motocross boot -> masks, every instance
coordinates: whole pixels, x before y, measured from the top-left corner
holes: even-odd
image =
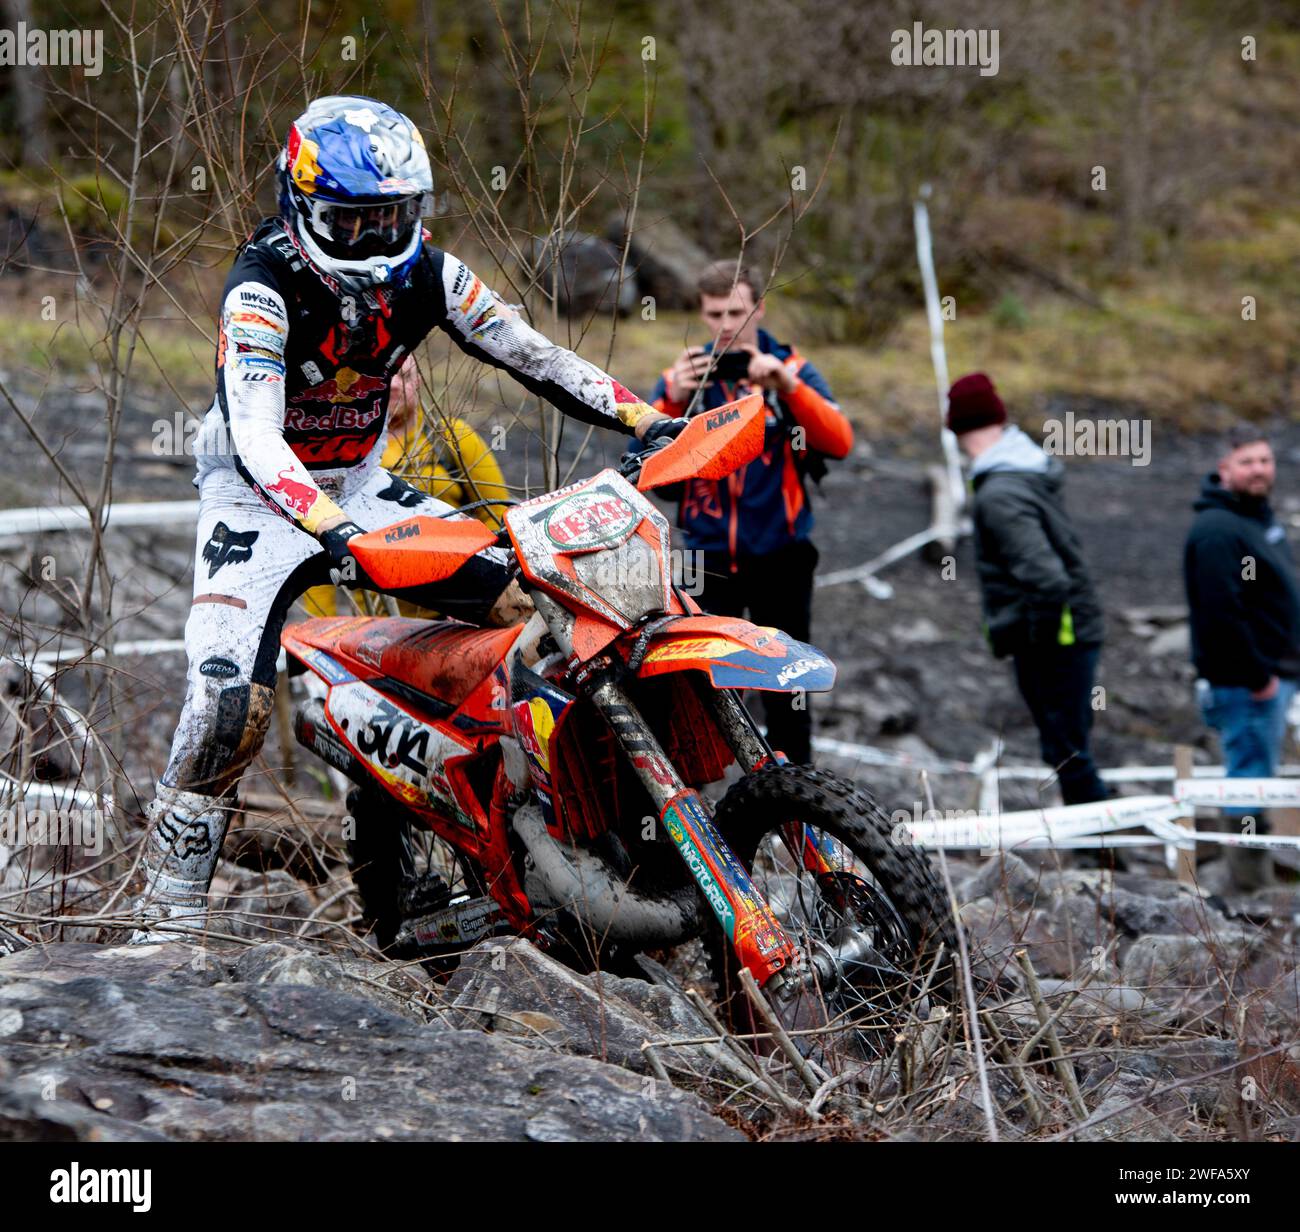
[[[144,860],[147,887],[133,907],[136,915],[144,918],[145,926],[134,930],[129,944],[148,944],[166,941],[185,941],[204,929],[207,916],[207,896],[234,804],[233,794],[218,799],[158,783],[156,796],[145,811],[149,824]]]

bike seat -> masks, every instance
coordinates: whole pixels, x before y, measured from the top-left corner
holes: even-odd
[[[458,707],[500,663],[522,631],[523,624],[504,628],[480,628],[459,622],[398,617],[353,619],[328,618],[308,621],[295,627],[297,638],[335,655],[367,677],[377,672],[452,708]]]

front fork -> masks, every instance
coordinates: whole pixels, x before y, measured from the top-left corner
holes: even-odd
[[[768,762],[787,763],[784,753],[773,751],[756,727],[753,719],[735,691],[728,689],[709,689],[705,698],[727,742],[747,772],[752,772]],[[842,862],[830,837],[803,822],[793,821],[782,826],[782,838],[790,853],[798,856],[806,870],[817,876],[834,873],[842,867]]]
[[[775,989],[786,982],[783,973],[797,962],[798,951],[711,820],[698,793],[683,783],[667,755],[610,669],[593,678],[588,695],[608,723],[650,797],[665,828],[727,936],[742,964],[751,972],[760,987]]]

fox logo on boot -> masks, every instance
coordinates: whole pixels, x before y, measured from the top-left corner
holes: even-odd
[[[210,580],[226,563],[237,563],[249,560],[252,554],[252,547],[259,535],[259,531],[241,532],[233,531],[223,522],[218,521],[215,526],[208,541],[202,549],[202,560],[208,564]]]
[[[173,812],[164,812],[157,823],[157,835],[165,851],[182,861],[191,857],[208,855],[213,849],[213,839],[206,824],[199,819],[180,822]]]

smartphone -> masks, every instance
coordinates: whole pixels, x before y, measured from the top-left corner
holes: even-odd
[[[711,382],[722,382],[733,384],[747,377],[751,358],[750,352],[741,350],[725,351],[718,357],[710,376]],[[711,357],[703,357],[706,362]]]

